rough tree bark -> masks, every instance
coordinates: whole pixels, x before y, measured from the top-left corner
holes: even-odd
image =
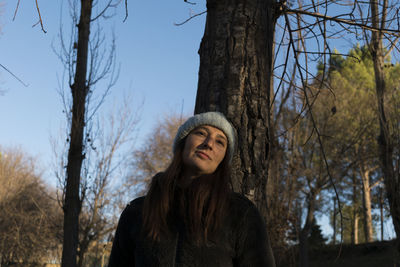
[[[234,156],[233,171],[233,184],[234,190],[246,195],[256,204],[265,219],[266,211],[266,187],[268,174],[269,136],[269,130],[271,112],[270,107],[271,103],[270,96],[272,86],[272,72],[274,32],[276,21],[276,16],[274,8],[275,0],[208,0],[206,25],[204,34],[199,51],[200,59],[199,81],[196,100],[195,113],[199,113],[207,111],[219,111],[225,114],[237,129],[238,137],[238,155]]]
[[[196,100],[195,113],[216,110],[225,114],[234,125],[238,132],[238,157],[235,157],[234,168],[234,190],[244,193],[258,204],[265,204],[265,187],[267,175],[268,145],[268,126],[271,74],[273,45],[274,21],[273,15],[268,8],[267,1],[233,1],[227,0],[223,1],[209,0],[207,4],[207,18],[206,27],[199,52],[200,56],[199,82]]]
[[[77,54],[74,81],[71,87],[71,91],[73,100],[72,109],[72,117],[70,133],[70,144],[68,154],[68,161],[66,171],[66,187],[64,207],[64,231],[62,261],[62,267],[76,267],[77,254],[79,225],[79,216],[81,208],[81,201],[79,192],[80,186],[80,181],[82,162],[84,158],[83,149],[83,136],[85,124],[85,115],[86,99],[88,91],[88,87],[86,82],[88,55],[88,47],[90,31],[90,24],[92,8],[92,0],[81,0],[81,10],[79,24],[77,25],[78,30]]]

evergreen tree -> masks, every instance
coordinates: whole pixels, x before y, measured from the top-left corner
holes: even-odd
[[[310,235],[308,239],[310,248],[318,248],[326,244],[327,238],[322,235],[322,231],[320,227],[321,226],[317,224],[315,218],[312,223]]]

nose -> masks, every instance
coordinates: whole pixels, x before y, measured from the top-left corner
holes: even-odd
[[[201,144],[202,146],[203,147],[211,149],[213,149],[214,145],[214,141],[215,142],[209,135],[208,137],[204,139],[203,143]]]

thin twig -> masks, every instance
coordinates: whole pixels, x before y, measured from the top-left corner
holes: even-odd
[[[91,19],[89,20],[92,22],[96,20],[100,17],[104,16],[104,15],[109,8],[114,7],[116,6],[112,4],[113,0],[109,0],[108,4],[104,7],[104,8],[98,15]],[[119,1],[118,3],[120,3]]]
[[[184,2],[192,5],[196,5],[196,3],[192,2],[187,1],[189,0],[184,0]]]
[[[15,20],[18,9],[19,8],[20,0],[18,0],[16,8],[14,12],[13,21]]]
[[[321,18],[325,20],[329,20],[334,22],[341,23],[353,26],[355,26],[372,31],[377,32],[381,32],[396,36],[400,36],[399,30],[387,29],[382,29],[370,26],[360,23],[355,22],[350,20],[342,19],[336,17],[326,16],[322,14],[314,12],[310,12],[302,10],[285,9],[285,14],[302,14],[318,18]]]
[[[0,67],[1,67],[5,70],[10,74],[22,84],[26,87],[30,86],[26,84],[14,74],[8,69],[4,66],[1,64],[0,63]]]
[[[39,23],[40,21],[41,28],[44,33],[47,33],[45,29],[44,28],[41,16],[39,7],[38,2],[39,1],[35,0],[37,10],[39,18]],[[36,24],[33,26],[34,27]]]
[[[183,22],[181,23],[174,23],[175,26],[180,26],[186,23],[192,19],[198,16],[202,15],[207,12],[207,10],[202,12],[191,16]]]
[[[125,17],[123,21],[124,22],[127,20],[128,16],[128,5],[127,7],[128,3],[127,5],[127,0],[125,0]]]
[[[334,52],[313,52],[307,51],[307,52],[299,50],[295,50],[296,53],[305,53],[309,54],[326,55],[330,55],[330,56],[334,55],[339,56],[350,57],[355,59],[360,63],[361,61],[362,60],[357,57],[349,54],[338,53]]]

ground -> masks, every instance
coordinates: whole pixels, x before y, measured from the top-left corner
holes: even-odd
[[[393,259],[395,255],[394,241],[385,241],[383,242],[376,242],[367,244],[353,245],[344,245],[328,246],[313,250],[310,254],[310,267],[383,267],[393,267]]]
[[[381,242],[376,242],[367,244],[351,245],[345,244],[341,245],[325,245],[311,250],[309,255],[310,259],[310,267],[394,267],[393,260],[395,256],[395,245],[394,241],[385,241]],[[295,259],[299,259],[296,252],[297,248],[294,247],[292,250],[286,252],[285,256],[281,260],[277,259],[277,267],[297,267],[298,265]]]

